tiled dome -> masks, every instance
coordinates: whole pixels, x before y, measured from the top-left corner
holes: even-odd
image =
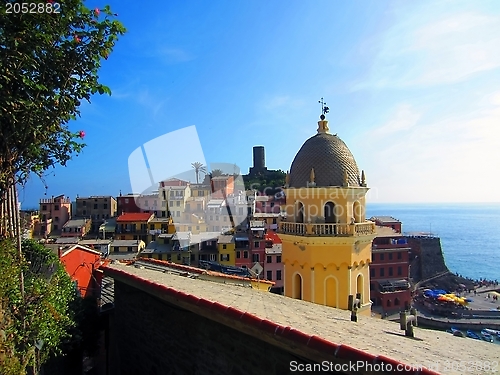
[[[296,155],[292,164],[289,177],[289,187],[297,188],[306,187],[311,175],[311,169],[314,168],[314,173],[316,186],[320,187],[333,186],[343,186],[346,171],[349,186],[361,187],[360,174],[355,159],[346,145],[340,138],[327,132],[328,130],[326,123],[326,129],[322,131],[318,129],[318,134],[308,139],[303,145]]]

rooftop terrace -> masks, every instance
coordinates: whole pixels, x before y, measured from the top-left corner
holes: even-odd
[[[468,361],[479,363],[498,361],[498,346],[485,342],[458,338],[443,332],[415,328],[415,338],[405,337],[397,323],[369,317],[359,317],[357,323],[351,322],[349,312],[286,297],[231,285],[209,282],[156,271],[116,263],[107,266],[103,271],[109,276],[163,299],[172,301],[185,309],[190,310],[225,324],[231,324],[243,330],[252,330],[262,337],[271,335],[277,340],[292,340],[298,347],[315,348],[320,347],[326,358],[328,352],[338,358],[347,358],[383,362],[391,361],[411,365],[422,365],[446,374],[464,374],[458,367],[444,371],[446,364],[454,363],[458,364]],[[484,372],[476,371],[479,375]]]

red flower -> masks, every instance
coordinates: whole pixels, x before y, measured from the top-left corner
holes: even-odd
[[[79,133],[79,137],[83,139],[85,137],[85,133],[82,129]]]
[[[78,35],[75,35],[74,38],[75,42],[78,43],[81,41],[81,40]]]
[[[99,16],[100,12],[99,8],[95,8],[94,11],[96,16]]]

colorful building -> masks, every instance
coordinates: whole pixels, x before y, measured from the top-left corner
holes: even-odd
[[[140,240],[114,240],[110,245],[110,253],[133,253],[137,254],[144,249],[146,245],[145,245],[144,241]]]
[[[402,233],[402,223],[398,220],[390,216],[377,216],[375,217],[371,217],[370,220],[375,222],[377,226],[380,226],[392,228],[396,233]]]
[[[142,194],[135,197],[135,203],[139,208],[141,213],[151,213],[155,216],[159,217],[163,216],[161,213],[162,210],[166,210],[165,206],[163,206],[158,191],[150,194]]]
[[[152,241],[155,241],[157,236],[161,234],[165,234],[174,233],[176,229],[173,222],[172,218],[168,217],[154,217],[148,223],[149,227],[147,240],[146,242],[148,243]]]
[[[235,261],[235,266],[239,267],[250,268],[252,267],[252,261],[250,253],[250,241],[249,236],[247,231],[237,231],[234,236],[235,244],[235,254],[236,252]]]
[[[142,211],[136,203],[136,198],[140,195],[138,194],[134,194],[122,195],[120,192],[120,196],[117,197],[117,215],[119,216],[125,213],[139,213]]]
[[[175,186],[185,186],[189,185],[189,181],[184,180],[176,178],[171,178],[160,182],[159,186],[160,188],[164,187]]]
[[[385,221],[386,226],[377,226],[377,237],[373,239],[372,252],[372,262],[370,265],[370,288],[371,298],[375,308],[380,309],[383,314],[395,312],[409,307],[411,302],[411,292],[409,279],[410,257],[411,250],[407,238],[401,235],[401,223],[392,217],[391,220]],[[385,222],[378,217],[370,218],[377,223]]]
[[[81,245],[74,245],[66,251],[59,250],[59,254],[60,260],[66,271],[76,283],[79,292],[82,297],[86,297],[91,296],[98,297],[100,293],[100,282],[99,278],[96,274],[96,270],[101,266],[101,253],[97,251]]]
[[[265,279],[269,280],[274,282],[275,284],[271,290],[272,291],[279,294],[283,294],[283,289],[284,285],[283,280],[282,246],[282,242],[278,235],[271,231],[265,234],[266,241],[264,269],[264,275]]]
[[[162,187],[160,195],[162,198],[166,196],[166,200],[162,200],[162,207],[166,205],[166,217],[170,216],[176,221],[181,221],[184,213],[185,212],[186,202],[191,196],[191,190],[189,184],[185,186],[168,186]]]
[[[35,235],[40,236],[59,235],[63,226],[71,217],[71,200],[63,195],[60,195],[49,199],[41,199],[39,205],[40,205],[39,216],[40,221],[38,223],[35,227]]]
[[[191,197],[198,198],[205,198],[211,195],[211,186],[207,184],[192,184],[190,185],[191,189]]]
[[[359,313],[370,316],[369,267],[371,260],[371,244],[375,234],[375,223],[365,220],[365,196],[368,190],[363,172],[359,172],[355,159],[346,145],[338,136],[330,133],[327,120],[321,115],[316,135],[307,140],[296,155],[286,179],[285,192],[286,197],[285,220],[280,223],[279,233],[283,247],[282,259],[284,264],[284,294],[290,297],[347,310],[349,295],[361,294],[361,306]]]
[[[76,211],[73,212],[73,216],[81,218],[88,218],[92,219],[92,224],[90,230],[93,233],[97,233],[101,224],[107,219],[117,216],[117,201],[114,197],[108,196],[92,196],[87,198],[77,197],[76,200]]]
[[[225,175],[226,176],[217,176],[211,178],[212,190],[211,197],[215,199],[224,199],[224,192],[227,198],[230,194],[234,194],[234,184],[235,186],[234,176],[230,175],[229,176]]]
[[[149,223],[154,219],[154,215],[150,213],[126,213],[119,216],[116,221],[117,225],[116,224],[115,238],[119,240],[141,240],[145,242],[148,241]]]
[[[234,235],[222,235],[218,237],[217,243],[219,256],[218,262],[221,264],[233,266],[235,265],[235,246]]]
[[[90,232],[92,221],[91,219],[83,218],[77,218],[66,221],[62,228],[61,237],[75,237],[82,238]]]
[[[265,278],[265,275],[262,274],[264,269],[265,255],[266,246],[265,233],[266,229],[265,226],[265,222],[260,220],[250,220],[249,241],[251,264],[250,269],[256,273],[260,277]]]

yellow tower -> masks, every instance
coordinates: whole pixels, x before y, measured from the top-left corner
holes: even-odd
[[[290,297],[347,310],[349,295],[361,294],[361,308],[358,312],[364,315],[370,315],[369,265],[371,258],[371,244],[375,234],[375,223],[365,220],[365,197],[367,190],[364,171],[360,174],[354,158],[345,143],[336,135],[330,134],[327,121],[322,113],[318,125],[317,134],[306,141],[296,155],[286,180],[285,190],[286,198],[286,206],[281,208],[285,217],[280,224],[279,235],[283,242],[282,246],[284,270],[284,294]]]

